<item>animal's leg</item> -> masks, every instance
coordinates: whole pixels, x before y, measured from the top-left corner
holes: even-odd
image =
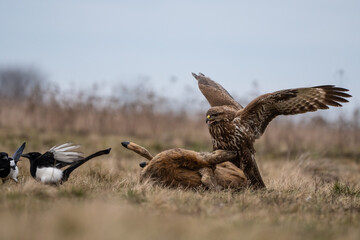
[[[244,168],[242,169],[251,183],[251,186],[256,189],[266,188],[266,186],[264,183],[258,168],[255,158],[253,153],[246,149],[244,149],[243,152],[241,159],[241,162],[240,166]]]
[[[206,152],[197,153],[199,154],[199,158],[202,159],[208,163],[208,164],[213,165],[219,164],[228,161],[233,161],[237,159],[237,152],[235,151],[220,150],[216,150],[210,153]]]
[[[132,142],[126,142],[126,141],[121,143],[124,147],[131,150],[145,158],[149,160],[149,161],[153,159],[153,157],[147,149],[139,145]]]

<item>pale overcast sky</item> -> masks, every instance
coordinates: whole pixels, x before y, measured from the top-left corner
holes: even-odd
[[[197,90],[197,85],[190,72],[202,72],[219,82],[232,93],[240,96],[249,93],[254,79],[259,83],[261,94],[287,88],[328,84],[334,84],[349,88],[353,97],[349,106],[359,106],[360,84],[360,0],[312,0],[292,1],[288,0],[274,1],[265,0],[245,1],[227,1],[197,0],[168,1],[66,0],[61,1],[49,0],[27,1],[0,0],[0,67],[15,66],[32,66],[45,73],[48,78],[65,88],[72,86],[79,87],[89,86],[96,82],[108,86],[118,83],[131,84],[141,76],[147,76],[159,91],[165,88],[168,94],[176,96],[185,85]],[[344,75],[340,82],[338,71],[343,69]],[[170,85],[176,86],[173,91],[169,90]],[[170,78],[178,80],[171,83]]]

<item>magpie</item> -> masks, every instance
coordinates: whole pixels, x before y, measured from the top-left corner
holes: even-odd
[[[4,152],[0,152],[0,178],[4,180],[8,179],[9,178],[13,179],[16,183],[19,180],[17,179],[19,171],[18,172],[17,162],[18,162],[23,151],[26,145],[25,141],[15,152],[12,157],[8,157],[8,154]]]
[[[70,143],[66,143],[61,145],[53,147],[43,154],[36,152],[29,152],[20,156],[30,159],[30,173],[32,177],[36,180],[46,184],[61,184],[66,181],[67,181],[71,173],[77,168],[86,162],[91,159],[105,154],[110,154],[111,148],[99,151],[87,157],[83,158],[83,153],[74,151],[73,150],[77,149],[81,146]],[[65,167],[68,167],[63,170],[61,170]]]

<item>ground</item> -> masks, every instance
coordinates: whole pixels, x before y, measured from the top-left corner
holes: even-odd
[[[158,142],[148,142],[126,136],[107,134],[67,134],[39,132],[25,134],[14,131],[1,134],[1,151],[13,152],[25,139],[28,143],[25,152],[32,150],[44,151],[53,145],[69,141],[82,144],[82,150],[87,154],[112,146],[112,154],[92,160],[74,172],[66,183],[60,186],[47,186],[34,181],[29,174],[29,164],[27,158],[19,162],[20,176],[17,184],[9,180],[0,185],[0,239],[110,239],[264,239],[357,239],[360,235],[360,162],[352,158],[338,156],[330,158],[320,154],[303,153],[295,156],[271,157],[258,154],[258,164],[267,186],[266,190],[255,191],[248,189],[240,192],[226,191],[219,192],[202,189],[170,189],[154,186],[149,183],[140,184],[138,163],[144,160],[137,155],[121,147],[121,141],[128,140],[140,143],[145,146],[155,155],[159,150]],[[198,150],[198,144],[193,150]]]

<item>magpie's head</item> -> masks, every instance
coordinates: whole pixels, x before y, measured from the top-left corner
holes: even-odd
[[[41,153],[37,152],[28,152],[30,153],[23,154],[20,156],[27,158],[31,161],[32,161],[36,159],[42,155]]]
[[[8,158],[8,154],[4,152],[0,152],[0,160],[4,160],[8,161],[9,159]]]

